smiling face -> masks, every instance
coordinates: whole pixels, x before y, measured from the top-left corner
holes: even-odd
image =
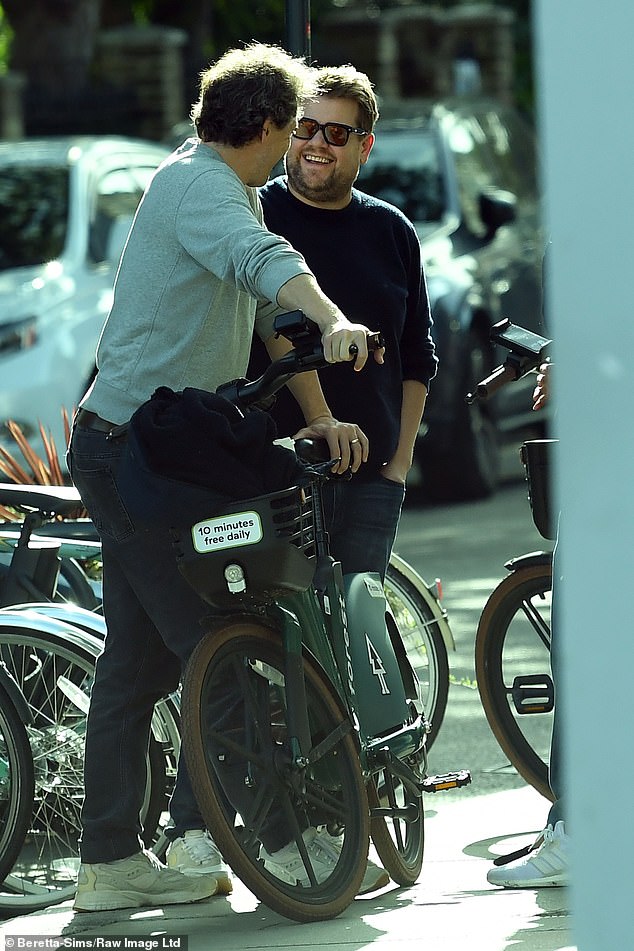
[[[286,158],[286,167],[290,191],[298,198],[309,204],[330,209],[341,209],[350,202],[352,186],[358,175],[360,166],[367,161],[374,139],[372,132],[362,136],[351,133],[345,146],[331,146],[326,141],[321,129],[309,141],[293,137]],[[354,128],[359,126],[358,106],[354,100],[321,96],[304,104],[302,114],[316,120],[321,124],[328,122],[341,123]]]

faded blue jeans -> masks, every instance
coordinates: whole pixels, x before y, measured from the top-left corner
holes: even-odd
[[[82,813],[81,859],[87,863],[109,862],[132,855],[141,848],[139,814],[145,791],[147,750],[153,707],[158,700],[175,690],[190,654],[204,632],[201,622],[213,612],[179,573],[169,530],[158,525],[150,530],[133,524],[121,476],[125,438],[109,439],[105,433],[75,426],[68,455],[69,472],[101,537],[103,554],[103,595],[107,634],[103,651],[97,661],[87,725],[84,767],[85,798]],[[170,807],[173,826],[169,838],[175,838],[188,829],[205,827],[182,758]],[[241,706],[236,687],[227,684],[227,692],[214,703],[212,715],[219,730],[233,727],[232,717],[240,722]],[[235,809],[241,813],[248,808],[251,794],[231,778],[223,787]],[[272,822],[263,843],[268,850],[279,848],[291,837]]]

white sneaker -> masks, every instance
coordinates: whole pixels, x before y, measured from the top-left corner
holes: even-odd
[[[560,820],[553,827],[549,825],[542,833],[543,841],[539,848],[522,859],[506,866],[494,867],[487,874],[487,880],[492,884],[508,888],[529,888],[565,886],[569,884],[569,857],[570,837],[566,834],[564,822]]]
[[[229,895],[233,890],[231,874],[211,836],[206,830],[193,829],[185,832],[183,836],[176,839],[170,844],[167,853],[167,864],[169,868],[174,869],[187,876],[214,876],[217,882],[217,895]]]
[[[195,882],[176,871],[165,867],[152,853],[141,851],[126,858],[110,862],[80,865],[74,907],[78,911],[106,911],[146,906],[159,907],[170,904],[195,902],[212,896],[216,892],[217,882],[212,876]]]
[[[343,843],[343,837],[335,837],[320,829],[309,827],[302,834],[315,877],[318,883],[325,881],[332,872],[339,858]],[[310,880],[296,842],[291,842],[282,849],[270,854],[262,847],[260,853],[265,868],[282,880],[290,884],[300,884],[306,887],[310,885]],[[366,872],[358,894],[365,894],[387,885],[390,880],[388,872],[368,859]]]

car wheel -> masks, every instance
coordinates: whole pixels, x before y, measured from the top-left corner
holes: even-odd
[[[481,334],[474,330],[469,335],[460,386],[456,390],[456,403],[450,437],[446,441],[447,449],[425,459],[423,483],[426,497],[431,501],[450,501],[482,498],[491,494],[499,483],[500,457],[497,431],[490,403],[481,400],[468,405],[464,396],[475,389],[476,384],[485,378],[493,368],[491,349]]]

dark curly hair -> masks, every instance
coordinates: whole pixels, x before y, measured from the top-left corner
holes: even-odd
[[[270,119],[278,128],[282,128],[296,118],[300,101],[314,92],[314,69],[308,66],[303,59],[295,58],[279,47],[253,42],[244,48],[230,50],[201,74],[199,101],[192,107],[191,118],[201,140],[239,147],[255,139],[261,133],[265,120]]]

